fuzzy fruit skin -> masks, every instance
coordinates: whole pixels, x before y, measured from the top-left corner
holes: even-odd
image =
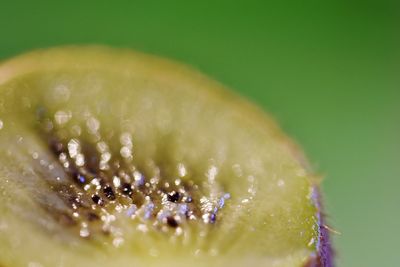
[[[321,201],[321,195],[317,187],[314,187],[313,199],[318,210],[317,219],[318,217],[319,233],[319,240],[318,240],[316,256],[312,256],[309,260],[304,267],[334,267],[333,255],[333,251],[332,246],[330,240],[329,231],[326,226]]]
[[[325,216],[324,212],[323,201],[320,189],[320,181],[316,181],[313,187],[312,196],[312,200],[317,209],[316,217],[318,221],[318,231],[319,233],[317,243],[317,250],[310,257],[303,267],[334,267],[334,250],[331,242],[329,229],[325,221]],[[290,149],[292,153],[302,165],[306,169],[312,172],[311,168],[308,161],[300,148],[297,144],[292,141],[290,144]]]

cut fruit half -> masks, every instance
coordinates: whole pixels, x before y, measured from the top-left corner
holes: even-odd
[[[328,236],[322,220],[317,189],[319,182],[309,171],[301,153],[268,116],[246,101],[224,89],[221,85],[186,67],[163,59],[129,51],[98,47],[65,47],[30,53],[4,63],[0,68],[0,267],[33,266],[332,266]]]

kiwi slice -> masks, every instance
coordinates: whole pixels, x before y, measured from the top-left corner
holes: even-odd
[[[177,63],[136,52],[99,47],[65,47],[33,52],[0,64],[0,267],[34,266],[324,266],[332,266],[331,251],[319,204],[318,189],[319,180],[310,171],[302,154],[269,117],[257,108],[201,74]]]

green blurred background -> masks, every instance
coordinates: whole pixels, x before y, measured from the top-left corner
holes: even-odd
[[[172,2],[168,1],[115,1],[109,4],[99,1],[42,1],[8,2],[2,1],[0,5],[0,59],[6,58],[27,50],[63,44],[98,43],[132,48],[177,59],[192,65],[256,102],[274,115],[286,131],[304,147],[315,169],[325,177],[324,188],[329,223],[342,234],[334,237],[338,266],[399,266],[400,255],[400,192],[400,40],[399,5],[394,1],[295,1],[291,3],[280,1],[195,1]]]

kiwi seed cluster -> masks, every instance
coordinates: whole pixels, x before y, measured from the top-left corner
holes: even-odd
[[[178,163],[176,167],[179,173],[178,177],[165,177],[157,164],[152,163],[152,174],[147,173],[139,168],[140,164],[135,164],[134,141],[132,134],[128,132],[123,132],[118,135],[119,143],[117,149],[110,147],[110,140],[101,136],[100,121],[89,113],[85,116],[83,125],[70,123],[73,112],[60,110],[52,116],[48,116],[44,110],[38,109],[39,129],[55,157],[70,181],[68,184],[55,182],[51,186],[69,208],[65,211],[48,211],[62,224],[74,228],[81,238],[90,238],[99,233],[106,235],[112,235],[114,239],[113,244],[117,247],[124,242],[123,234],[117,225],[120,218],[131,223],[139,231],[146,232],[152,230],[182,235],[188,224],[196,222],[203,224],[215,224],[218,219],[218,212],[229,198],[230,194],[223,191],[215,180],[218,169],[214,166],[210,166],[208,173],[209,178],[205,187],[213,190],[203,190],[204,184],[197,184],[188,177],[188,170],[184,163]],[[56,182],[60,177],[54,177]]]

